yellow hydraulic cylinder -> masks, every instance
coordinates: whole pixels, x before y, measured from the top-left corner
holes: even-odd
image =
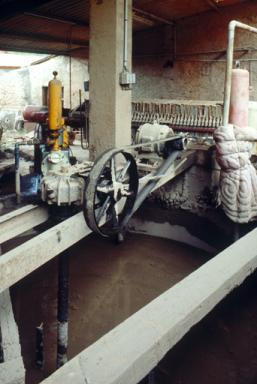
[[[54,78],[49,82],[48,87],[48,126],[49,128],[52,147],[52,150],[56,151],[59,150],[59,145],[58,140],[60,132],[64,124],[64,120],[62,117],[62,84],[60,80],[56,79],[58,73],[55,71],[53,72]]]

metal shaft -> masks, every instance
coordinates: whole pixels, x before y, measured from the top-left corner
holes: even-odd
[[[57,369],[63,365],[67,362],[68,333],[68,312],[69,290],[69,252],[64,252],[59,256],[58,261],[58,266],[59,270],[58,277],[58,299],[57,318],[58,322],[57,331]]]
[[[35,363],[38,368],[42,369],[44,364],[44,354],[43,335],[43,322],[40,326],[36,327],[36,350]]]
[[[4,353],[3,346],[2,333],[1,326],[0,329],[0,364],[4,362]],[[2,247],[0,243],[0,256],[2,253]]]
[[[17,142],[15,145],[15,152],[14,150],[15,158],[15,188],[17,203],[18,205],[21,201],[21,196],[20,179],[20,172],[19,168],[20,158],[19,149],[19,145]]]
[[[4,354],[2,342],[2,336],[1,327],[0,330],[0,364],[4,362]]]

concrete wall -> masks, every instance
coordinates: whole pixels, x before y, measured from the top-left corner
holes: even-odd
[[[215,10],[179,21],[177,22],[176,57],[174,61],[171,53],[165,56],[152,57],[141,55],[137,49],[137,54],[134,60],[134,70],[137,75],[137,84],[134,89],[133,97],[142,98],[200,99],[213,100],[223,100],[223,94],[225,71],[225,55],[218,52],[226,49],[227,41],[227,27],[230,20],[236,19],[254,26],[257,26],[257,6],[256,2],[248,1],[240,5],[232,6],[221,9],[219,13]],[[257,100],[257,52],[253,52],[248,54],[237,53],[235,57],[241,57],[241,66],[251,70],[251,84],[253,88],[251,95],[252,100]],[[236,31],[236,47],[253,47],[257,48],[257,36],[244,31]],[[218,51],[213,53],[199,54],[207,51]]]
[[[21,108],[28,104],[42,105],[42,87],[47,86],[49,81],[53,77],[52,72],[56,69],[58,71],[60,80],[62,81],[64,89],[64,106],[68,108],[70,107],[74,107],[79,104],[79,89],[82,89],[82,99],[88,98],[88,94],[84,90],[84,81],[88,80],[88,69],[87,60],[71,58],[71,98],[70,95],[70,61],[69,57],[59,56],[37,65],[30,66],[17,70],[8,71],[2,70],[0,72],[0,109],[7,109],[11,107],[17,108]]]

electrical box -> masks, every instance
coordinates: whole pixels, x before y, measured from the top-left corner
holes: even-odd
[[[124,71],[120,73],[120,84],[123,88],[127,89],[131,89],[133,84],[137,83],[136,82],[136,77],[135,73],[132,73],[128,71]]]

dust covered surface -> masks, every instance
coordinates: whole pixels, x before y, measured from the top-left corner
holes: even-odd
[[[70,359],[156,297],[189,274],[209,259],[208,254],[195,248],[169,240],[140,235],[129,235],[123,244],[117,245],[92,235],[70,248],[70,271],[69,342],[68,353]],[[39,382],[55,370],[56,358],[56,338],[57,278],[57,258],[45,265],[27,277],[12,288],[12,294],[15,316],[20,331],[22,351],[27,371],[27,377],[26,384],[33,384]],[[43,370],[35,369],[35,330],[42,322],[44,326],[44,342],[45,362]]]
[[[118,246],[92,235],[70,249],[70,311],[69,334],[69,359],[74,356],[136,311],[197,268],[209,259],[209,255],[194,248],[169,240],[140,235],[129,235],[125,242]],[[159,364],[155,372],[156,384],[255,384],[257,380],[257,301],[256,297],[257,283],[257,273],[256,273],[217,306],[214,311],[188,333],[166,356]],[[36,384],[55,370],[56,352],[57,260],[55,259],[33,273],[12,288],[12,297],[14,305],[16,321],[18,322],[21,338],[22,351],[27,371],[26,384]],[[43,370],[36,369],[34,364],[35,348],[35,327],[44,322],[45,365]]]

